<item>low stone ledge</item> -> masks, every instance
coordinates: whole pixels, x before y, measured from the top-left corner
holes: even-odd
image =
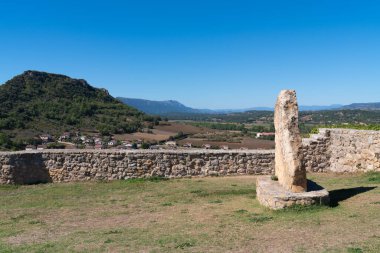
[[[281,209],[295,205],[327,205],[329,202],[329,194],[327,190],[318,185],[312,181],[308,180],[308,192],[295,193],[286,190],[276,181],[272,180],[270,176],[258,177],[256,189],[257,193],[257,197],[260,203],[265,206],[271,209],[276,210]]]

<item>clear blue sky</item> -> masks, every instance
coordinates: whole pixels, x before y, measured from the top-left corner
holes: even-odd
[[[255,106],[273,106],[276,97],[281,89],[290,88],[297,90],[300,104],[307,105],[345,104],[353,102],[380,102],[380,1],[321,0],[261,1],[221,0],[159,0],[109,1],[56,0],[42,1],[0,0],[0,84],[28,69],[59,73],[86,80],[94,86],[107,88],[113,96],[119,96],[159,100],[174,99],[196,108],[243,108]]]

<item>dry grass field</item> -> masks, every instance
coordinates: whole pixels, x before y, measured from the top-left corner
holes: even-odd
[[[166,125],[163,125],[155,126],[155,129],[163,131],[176,133],[181,132],[186,133],[184,134],[189,134],[204,133],[212,131],[216,132],[215,131],[217,130],[208,129],[210,128],[199,127],[188,124],[182,123],[171,122]]]
[[[135,180],[103,182],[70,183],[21,186],[0,186],[0,252],[204,252],[380,252],[380,173],[356,175],[312,174],[308,176],[331,191],[332,205],[328,207],[291,208],[285,211],[271,211],[260,206],[255,197],[255,176],[180,179],[164,180]]]
[[[115,135],[115,139],[120,140],[127,140],[131,141],[138,140],[143,140],[148,142],[155,141],[165,141],[181,132],[185,134],[189,134],[202,133],[207,131],[206,129],[197,127],[190,125],[178,123],[166,123],[168,124],[159,125],[152,129],[152,133],[144,133],[138,132],[129,134]]]
[[[209,140],[206,138],[195,138],[195,135],[203,135],[211,137],[211,138],[217,136],[228,138],[233,134],[239,134],[239,131],[216,130],[205,127],[199,127],[184,123],[170,122],[155,126],[151,133],[144,133],[138,132],[130,134],[114,135],[115,139],[123,141],[124,140],[134,141],[141,140],[148,142],[154,142],[165,141],[181,132],[190,136],[186,138],[178,141],[178,145],[182,146],[186,143],[192,143],[193,146],[197,147],[201,147],[205,144],[208,144],[219,147],[223,146],[227,146],[231,149],[247,148],[250,149],[274,149],[274,141],[258,139],[246,136],[240,137],[238,141],[233,142]]]
[[[180,145],[191,142],[192,144],[200,147],[205,144],[209,144],[215,146],[228,146],[230,150],[231,149],[238,149],[244,147],[244,148],[253,149],[274,149],[274,141],[258,139],[256,139],[248,137],[243,137],[241,142],[236,142],[238,143],[233,142],[211,141],[202,139],[194,138],[190,137],[177,142]]]

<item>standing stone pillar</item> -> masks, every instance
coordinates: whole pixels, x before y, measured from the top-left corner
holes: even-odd
[[[311,181],[308,182],[306,178],[306,171],[302,163],[302,141],[298,125],[298,107],[295,90],[282,90],[279,95],[276,103],[274,120],[275,126],[275,171],[278,181],[273,178],[268,176],[258,177],[256,186],[257,198],[261,204],[271,209],[280,209],[296,205],[300,205],[329,204],[329,195],[328,191]]]
[[[302,143],[302,141],[298,125],[298,107],[296,93],[294,90],[282,90],[277,99],[274,115],[275,135],[275,172],[281,186],[292,192],[305,192],[307,189],[306,171],[301,164],[302,159],[302,155],[300,151]]]

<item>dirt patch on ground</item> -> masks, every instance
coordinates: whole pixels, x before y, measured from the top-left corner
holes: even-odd
[[[213,131],[213,130],[206,128],[197,127],[189,124],[184,124],[172,122],[171,122],[167,124],[169,125],[163,125],[155,126],[155,129],[173,133],[183,132],[185,134],[208,133],[206,132]]]
[[[238,149],[242,148],[253,149],[274,149],[274,141],[257,139],[248,137],[243,137],[241,142],[223,142],[213,141],[197,138],[190,138],[192,137],[178,141],[178,145],[183,145],[186,143],[190,143],[194,146],[198,146],[200,147],[206,144],[210,144],[210,145],[219,147],[226,146],[230,149]]]
[[[150,129],[151,133],[144,133],[138,132],[130,134],[115,135],[114,138],[118,140],[125,141],[123,140],[134,141],[141,140],[149,142],[164,141],[169,139],[169,138],[174,136],[181,132],[185,134],[192,134],[208,132],[210,130],[189,125],[177,123],[165,123],[168,125],[159,125],[154,127],[154,129]]]
[[[144,133],[138,132],[130,134],[116,135],[113,137],[117,140],[124,141],[136,141],[140,140],[148,142],[164,141],[169,139],[172,136],[176,135],[177,133],[168,132],[157,130],[153,129],[155,130],[152,130],[152,133]]]

